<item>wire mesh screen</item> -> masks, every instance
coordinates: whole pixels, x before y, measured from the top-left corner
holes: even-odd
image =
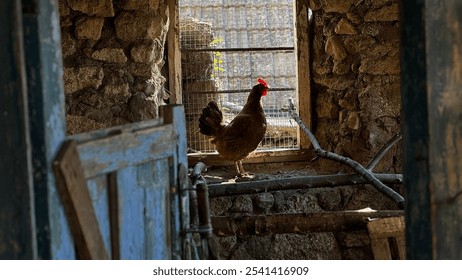
[[[199,134],[198,119],[203,107],[211,100],[216,100],[224,113],[225,122],[231,121],[245,103],[252,86],[256,84],[257,78],[261,77],[269,83],[270,91],[262,100],[268,124],[266,135],[257,150],[288,149],[298,149],[297,136],[298,126],[290,117],[287,111],[289,97],[295,98],[296,77],[293,33],[293,0],[200,0],[180,0],[180,35],[182,55],[183,95],[187,122],[188,144],[191,150],[199,152],[212,152],[216,150],[207,137]]]

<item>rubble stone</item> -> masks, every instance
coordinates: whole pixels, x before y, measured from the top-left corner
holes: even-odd
[[[101,36],[101,33],[104,22],[104,18],[98,18],[86,17],[76,23],[75,32],[76,38],[79,39],[99,40]]]
[[[81,12],[91,16],[108,17],[114,17],[114,12],[112,0],[96,0],[92,1],[88,0],[67,0],[68,6],[73,10]]]

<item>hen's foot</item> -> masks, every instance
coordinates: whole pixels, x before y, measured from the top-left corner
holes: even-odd
[[[238,182],[249,181],[253,180],[254,176],[254,174],[252,174],[245,172],[246,173],[241,173],[236,175],[235,181]]]

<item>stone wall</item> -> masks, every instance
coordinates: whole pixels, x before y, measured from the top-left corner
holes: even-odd
[[[312,28],[313,37],[312,56],[313,97],[315,109],[315,125],[316,137],[324,148],[352,158],[364,164],[395,134],[400,131],[400,89],[398,0],[310,0],[310,6],[313,11]],[[399,145],[392,149],[375,170],[401,171],[401,153]]]
[[[243,236],[238,234],[232,235],[217,235],[221,258],[226,259],[338,259],[374,259],[367,230],[364,228],[352,231],[292,233],[278,234],[247,235]],[[250,215],[261,215],[307,213],[329,211],[357,210],[369,207],[376,210],[396,209],[396,204],[372,187],[359,185],[330,188],[306,189],[287,191],[279,191],[249,195],[231,196],[212,198],[211,203],[212,215],[234,217],[236,224],[240,221],[239,217]],[[402,192],[401,188],[396,188],[397,191]],[[250,229],[256,225],[249,225]]]
[[[68,133],[76,133],[158,117],[157,108],[167,96],[164,90],[165,79],[161,74],[161,69],[164,63],[164,48],[168,26],[168,9],[166,0],[98,0],[59,0],[61,23],[64,76],[64,88],[66,96],[66,109]]]

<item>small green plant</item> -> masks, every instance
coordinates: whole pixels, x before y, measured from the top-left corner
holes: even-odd
[[[223,65],[223,61],[221,58],[222,54],[218,51],[214,51],[213,54],[213,70],[214,70],[211,75],[211,78],[215,78],[214,72],[216,71],[223,72],[226,70],[221,66]],[[216,38],[209,44],[214,47],[215,47],[224,42],[225,41],[221,38]]]

